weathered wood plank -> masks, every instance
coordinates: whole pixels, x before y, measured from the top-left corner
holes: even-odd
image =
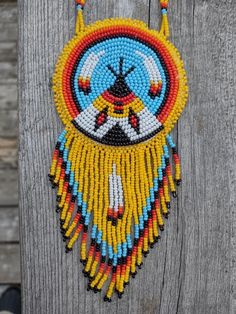
[[[17,181],[18,173],[17,169],[0,169],[0,196],[1,194],[0,201],[0,206],[17,206],[18,204],[18,183]]]
[[[17,60],[17,54],[16,41],[14,42],[0,42],[0,62],[15,61]],[[17,32],[16,29],[15,32]]]
[[[0,4],[0,30],[1,28],[0,37],[0,42],[5,42],[16,41],[17,39],[17,2],[15,1],[1,1]]]
[[[18,143],[16,139],[9,139],[1,138],[0,136],[0,168],[2,169],[11,168],[15,168],[17,167],[18,151],[18,147],[17,149],[18,144],[16,143]]]
[[[0,62],[0,72],[1,74],[0,79],[0,84],[16,84],[17,82],[17,62],[15,61],[11,61],[6,62]]]
[[[186,313],[230,313],[232,308],[232,299],[230,303],[231,277],[234,269],[230,268],[231,260],[231,246],[233,206],[230,205],[230,198],[235,203],[236,193],[229,189],[233,179],[235,188],[235,172],[231,159],[235,152],[235,140],[232,136],[235,128],[235,100],[236,96],[235,79],[236,66],[235,61],[236,18],[233,12],[236,8],[236,3],[230,1],[223,4],[222,1],[195,2],[195,6],[190,6],[188,11],[182,8],[184,14],[182,18],[185,27],[182,27],[181,46],[189,60],[188,67],[190,78],[190,90],[192,94],[189,105],[179,125],[179,147],[182,155],[184,184],[179,199],[179,207],[185,217],[183,227],[184,237],[182,243],[183,250],[182,261],[186,267],[180,273],[182,291],[180,295],[179,311]],[[192,21],[191,32],[186,17],[194,12]],[[187,43],[186,34],[190,35]]]
[[[0,110],[0,137],[3,138],[16,138],[18,134],[18,114],[17,110]]]
[[[15,284],[20,283],[20,249],[19,244],[8,244],[8,245],[0,243],[0,280],[1,284]]]
[[[19,241],[19,225],[18,208],[16,207],[0,207],[0,243],[3,242],[14,242]]]
[[[17,1],[2,0],[0,3],[0,21],[3,23],[17,23]]]
[[[235,33],[235,18],[233,11],[236,6],[233,2],[191,0],[170,1],[170,20],[172,32],[172,39],[183,55],[188,72],[191,94],[190,101],[178,127],[178,140],[183,166],[183,185],[179,192],[178,205],[172,207],[172,212],[158,249],[154,249],[145,262],[143,269],[131,283],[122,300],[107,304],[103,303],[101,296],[85,292],[86,282],[82,276],[78,253],[75,249],[71,255],[66,256],[59,232],[57,218],[54,212],[55,202],[47,180],[47,173],[51,159],[51,153],[58,133],[62,128],[52,104],[52,95],[49,84],[57,56],[64,44],[73,35],[74,15],[73,1],[56,0],[51,3],[45,0],[35,3],[28,0],[19,0],[20,28],[19,57],[20,105],[20,186],[21,232],[23,276],[22,280],[24,313],[103,313],[107,312],[122,313],[179,313],[183,314],[234,313],[235,307],[235,281],[231,280],[233,257],[230,247],[232,209],[235,202],[235,194],[232,186],[236,181],[235,170],[231,161],[235,153],[233,149],[233,127],[235,108],[236,87],[234,74],[236,65],[234,53]],[[96,0],[90,0],[86,6],[85,13],[87,22],[110,16],[130,16],[148,21],[149,1],[124,0],[120,1],[103,1],[98,5]],[[157,27],[158,6],[153,0],[150,9],[150,22],[153,27]]]
[[[165,280],[162,297],[160,313],[235,313],[235,298],[230,299],[230,284],[236,286],[230,279],[232,275],[230,248],[232,206],[230,205],[229,198],[235,205],[235,187],[234,192],[230,189],[232,178],[235,186],[235,172],[233,168],[231,159],[236,150],[229,152],[228,148],[233,146],[234,141],[233,134],[235,123],[235,57],[233,58],[236,24],[235,16],[231,12],[234,5],[232,1],[224,4],[220,1],[181,1],[181,5],[176,1],[170,8],[170,15],[172,19],[172,38],[178,38],[177,42],[186,64],[189,78],[190,90],[190,101],[178,126],[178,140],[180,152],[182,157],[183,175],[183,183],[178,200],[178,212],[173,216],[174,227],[170,244],[176,239],[176,246],[172,252],[172,267]],[[167,286],[170,279],[172,283],[171,289]],[[178,251],[178,255],[173,254]]]
[[[16,110],[18,106],[17,101],[17,85],[15,84],[8,85],[6,84],[0,84],[0,110]]]
[[[17,24],[15,23],[4,23],[0,22],[0,30],[1,28],[0,37],[0,42],[13,42],[17,40]]]

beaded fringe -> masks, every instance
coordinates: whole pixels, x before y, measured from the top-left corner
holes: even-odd
[[[175,184],[179,185],[181,181],[179,159],[175,145],[170,135],[131,147],[125,148],[105,146],[89,140],[83,135],[68,128],[59,136],[53,156],[52,164],[49,176],[53,187],[57,187],[57,211],[60,215],[61,230],[66,246],[66,252],[70,252],[75,244],[81,239],[80,249],[82,262],[84,266],[83,274],[89,278],[88,290],[100,291],[107,281],[109,282],[104,301],[111,301],[114,290],[118,293],[118,297],[122,296],[125,286],[129,284],[130,277],[135,277],[137,268],[141,268],[143,260],[160,237],[159,232],[164,230],[164,222],[163,217],[168,218],[170,207],[170,192],[177,197]],[[175,172],[175,183],[172,174],[170,159],[170,151],[172,152]]]

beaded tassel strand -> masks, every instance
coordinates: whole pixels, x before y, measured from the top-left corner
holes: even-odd
[[[146,257],[149,251],[160,238],[158,230],[163,231],[164,227],[163,216],[167,218],[166,208],[170,209],[170,199],[168,185],[175,197],[176,191],[170,168],[168,145],[171,148],[176,170],[176,183],[180,183],[180,175],[179,160],[175,145],[170,135],[161,143],[157,142],[154,146],[147,145],[146,150],[135,149],[122,154],[118,153],[118,157],[116,160],[109,151],[99,150],[94,145],[86,146],[82,138],[73,141],[65,131],[59,136],[53,157],[53,161],[49,177],[54,187],[58,182],[58,173],[60,173],[60,184],[62,188],[58,189],[57,199],[61,214],[62,229],[67,252],[71,251],[81,233],[81,262],[85,265],[84,274],[90,278],[89,290],[100,291],[111,275],[110,282],[106,295],[105,300],[110,301],[115,287],[119,297],[123,294],[125,286],[129,283],[130,276],[134,278],[137,272],[137,267],[142,268],[142,256]],[[110,192],[108,182],[108,175],[98,177],[100,173],[111,174],[115,183],[112,197],[119,197],[123,192],[125,208],[117,208],[118,212],[112,212],[108,209]],[[87,234],[90,223],[93,223],[90,247],[87,251]],[[132,244],[131,235],[131,226],[134,218],[134,239]],[[98,201],[100,193],[104,196],[104,201]],[[93,222],[89,219],[93,213]],[[118,181],[122,186],[119,191]],[[74,203],[77,198],[77,207]],[[163,187],[167,189],[163,193]]]

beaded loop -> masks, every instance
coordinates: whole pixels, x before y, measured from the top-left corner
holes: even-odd
[[[77,16],[75,30],[75,32],[76,36],[80,32],[84,31],[84,27],[85,27],[84,23],[83,14],[83,9],[86,1],[84,0],[75,0],[77,11]]]
[[[167,16],[168,4],[169,1],[167,0],[160,0],[161,10],[162,15],[162,19],[160,33],[162,33],[167,39],[170,36],[169,25]]]
[[[168,34],[167,7],[168,1],[161,1],[163,20],[160,33],[154,30],[149,30],[145,24],[139,21],[127,19],[109,19],[97,22],[89,26],[84,27],[82,11],[86,1],[76,0],[78,15],[76,26],[76,35],[65,47],[57,63],[53,80],[53,88],[56,107],[66,129],[59,135],[53,155],[49,177],[53,187],[57,187],[57,211],[60,217],[61,230],[67,253],[71,251],[77,241],[81,240],[80,255],[84,275],[89,278],[88,290],[99,291],[109,282],[104,301],[110,302],[115,290],[120,299],[131,278],[135,278],[137,271],[143,264],[143,259],[160,239],[160,234],[164,229],[164,218],[169,218],[171,195],[177,196],[176,188],[181,182],[180,161],[175,143],[169,133],[178,119],[187,101],[188,91],[186,74],[178,51],[166,38]],[[171,164],[173,159],[174,171]]]

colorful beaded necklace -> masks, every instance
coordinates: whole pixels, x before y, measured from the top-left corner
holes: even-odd
[[[180,163],[175,144],[169,134],[180,115],[187,101],[188,93],[186,74],[178,50],[168,41],[169,31],[167,16],[168,0],[160,0],[162,16],[162,22],[160,32],[148,28],[143,22],[124,18],[106,19],[85,27],[83,19],[83,11],[85,0],[75,0],[78,12],[75,35],[64,48],[57,63],[53,80],[53,88],[56,107],[65,128],[59,137],[55,149],[49,176],[53,186],[57,188],[57,211],[60,215],[61,229],[66,246],[66,252],[70,252],[77,240],[81,237],[81,261],[84,266],[83,274],[89,278],[88,290],[99,291],[106,285],[105,301],[110,301],[114,291],[121,297],[131,277],[135,277],[137,268],[141,268],[144,258],[160,237],[158,232],[164,230],[163,217],[167,218],[170,210],[170,192],[176,197],[176,186],[181,183]],[[175,174],[173,179],[169,152],[172,152]]]

